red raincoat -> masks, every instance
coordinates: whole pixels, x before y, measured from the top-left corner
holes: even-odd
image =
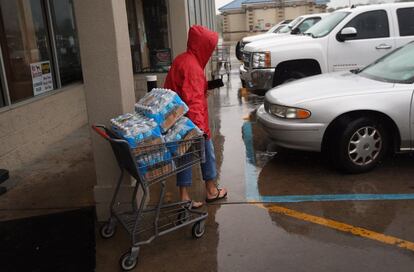
[[[204,69],[218,42],[218,34],[202,26],[194,25],[189,30],[187,46],[187,51],[176,57],[167,76],[164,87],[175,91],[188,106],[189,110],[186,116],[190,119],[202,130],[210,137],[207,97],[207,81],[204,73]]]

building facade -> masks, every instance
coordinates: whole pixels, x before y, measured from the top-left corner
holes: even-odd
[[[162,84],[173,58],[186,50],[187,31],[192,24],[200,24],[215,30],[215,10],[214,1],[192,0],[0,0],[0,168],[9,169],[13,175],[31,161],[40,158],[50,145],[60,140],[81,127],[98,122],[107,123],[111,117],[124,112],[132,111],[134,102],[146,92],[145,76],[149,74],[159,75],[158,85]],[[117,172],[116,167],[107,165],[113,163],[111,151],[99,140],[92,136],[97,179],[95,193],[98,214],[102,220],[104,215],[101,207],[107,207],[107,190]]]
[[[274,25],[286,19],[293,19],[301,15],[308,14],[322,13],[326,11],[326,4],[330,1],[324,0],[235,0],[224,6],[219,8],[222,17],[223,25],[223,39],[229,41],[236,41],[245,36],[252,35],[269,30]]]

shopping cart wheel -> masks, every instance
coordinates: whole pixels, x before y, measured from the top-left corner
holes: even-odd
[[[190,216],[190,212],[186,209],[183,209],[183,210],[179,212],[177,218],[178,222],[176,222],[180,225],[183,224],[189,220],[191,215]]]
[[[114,236],[114,235],[116,231],[116,226],[112,226],[108,223],[103,224],[100,229],[100,234],[103,239],[108,239]]]
[[[123,271],[129,271],[135,268],[137,264],[137,258],[134,258],[132,257],[130,252],[129,251],[127,252],[121,256],[120,261],[120,265]]]
[[[193,238],[197,239],[202,237],[204,235],[205,231],[205,224],[204,220],[195,223],[192,228],[192,234]]]

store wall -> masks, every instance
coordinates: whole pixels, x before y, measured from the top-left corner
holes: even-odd
[[[13,171],[23,167],[34,159],[42,156],[48,149],[50,145],[60,140],[72,132],[87,124],[87,116],[83,84],[75,84],[66,87],[54,94],[40,98],[29,103],[12,108],[0,113],[0,167]]]
[[[224,15],[223,38],[226,41],[238,41],[243,37],[257,34],[259,32],[267,30],[266,24],[274,25],[285,19],[294,19],[301,15],[307,14],[322,13],[326,11],[326,6],[304,5],[298,5],[300,6],[295,6],[280,8],[259,8],[247,10],[243,13],[232,13]],[[250,24],[254,28],[250,31]]]
[[[312,12],[313,14],[318,13],[325,13],[326,11],[326,7],[319,6],[317,7],[312,7],[313,12]]]
[[[231,41],[235,42],[241,40],[243,37],[250,36],[249,34],[258,34],[256,33],[245,32],[242,32],[238,33],[224,33],[223,36],[223,40],[226,41]]]
[[[238,14],[227,14],[226,16],[227,26],[227,30],[228,32],[247,31],[246,26],[246,17],[245,13],[242,13]]]
[[[299,6],[295,7],[286,7],[285,10],[285,18],[288,19],[294,19],[299,16],[301,15],[308,14],[308,6]]]
[[[267,30],[272,26],[277,23],[277,16],[276,9],[274,8],[269,8],[265,9],[255,9],[254,12],[254,30]]]

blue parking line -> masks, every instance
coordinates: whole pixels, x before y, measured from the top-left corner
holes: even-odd
[[[259,194],[258,185],[258,170],[256,166],[252,133],[252,124],[249,122],[245,122],[242,127],[243,135],[243,139],[245,144],[246,150],[245,175],[246,197],[247,201],[254,202],[277,203],[287,203],[310,202],[337,201],[362,201],[385,200],[414,200],[414,194],[337,194],[315,195],[304,195],[264,196]]]

